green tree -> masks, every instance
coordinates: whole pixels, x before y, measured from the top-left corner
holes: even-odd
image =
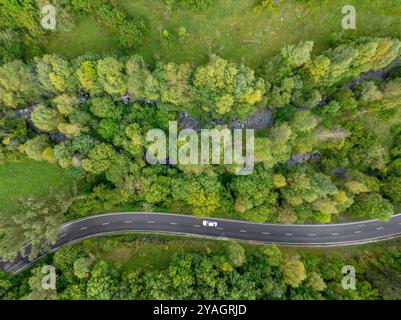
[[[306,42],[302,42],[297,45],[288,45],[281,50],[281,54],[283,57],[288,63],[292,68],[297,68],[302,66],[310,61],[310,54],[312,50],[314,45],[312,41],[308,41]]]
[[[42,274],[42,269],[43,268],[39,267],[32,270],[31,273],[32,274],[28,281],[31,291],[26,297],[27,300],[56,300],[57,298],[57,291],[53,289],[48,289],[50,290],[43,289],[42,284],[42,280],[44,276],[43,272]]]
[[[306,281],[306,285],[317,291],[323,291],[326,287],[326,285],[320,274],[316,272],[310,272],[312,273],[308,274]]]
[[[39,135],[34,138],[29,140],[24,144],[22,148],[29,158],[33,159],[34,160],[39,161],[43,160],[43,153],[45,149],[49,146],[47,137],[43,135]]]
[[[76,97],[69,96],[65,94],[58,96],[52,100],[53,103],[59,112],[64,115],[67,115],[71,114],[74,110],[76,103]]]
[[[309,168],[306,166],[299,166],[294,168],[286,175],[287,185],[280,189],[281,196],[287,203],[293,207],[305,210],[307,210],[309,218],[312,218],[314,210],[329,215],[328,217],[317,215],[314,217],[317,219],[330,220],[330,215],[333,214],[337,213],[337,205],[332,197],[336,195],[339,191],[329,176],[327,176],[319,172],[313,172],[313,169]],[[300,219],[299,212],[297,217]],[[328,221],[319,221],[323,223]],[[301,205],[305,205],[302,208]]]
[[[273,267],[278,267],[282,263],[283,257],[280,249],[275,245],[271,245],[271,246],[266,247],[263,251],[267,264]]]
[[[34,125],[39,129],[43,131],[47,131],[49,132],[55,130],[59,124],[62,120],[62,118],[59,113],[55,110],[46,106],[41,104],[36,107],[33,111],[31,115],[31,118]]]
[[[82,253],[82,248],[81,244],[76,244],[78,245],[68,246],[64,247],[54,253],[53,260],[53,264],[56,269],[56,270],[60,271],[65,274],[72,275],[74,264],[75,261],[80,258],[80,257]]]
[[[88,278],[90,274],[90,270],[91,262],[88,258],[82,257],[74,261],[73,267],[74,273],[74,275],[80,279],[84,279]]]
[[[195,281],[193,274],[192,265],[192,254],[181,251],[175,253],[170,262],[168,269],[168,274],[171,280],[172,289],[176,291],[174,295],[178,298],[188,298],[192,293],[191,288]]]
[[[236,115],[241,117],[245,117],[255,110],[257,103],[261,101],[266,88],[263,79],[256,77],[253,70],[242,65],[239,66],[233,63],[230,63],[216,55],[212,55],[208,64],[197,68],[194,73],[193,80],[195,101],[198,108],[210,114],[210,116],[220,118],[227,114],[231,116]]]
[[[172,195],[174,200],[182,201],[193,207],[194,214],[198,216],[206,216],[212,214],[219,208],[224,208],[227,204],[226,191],[220,182],[216,177],[211,177],[204,175],[198,175],[200,176],[188,177],[182,176],[172,179]]]
[[[226,253],[228,260],[233,266],[237,268],[242,266],[245,263],[246,257],[244,248],[238,243],[233,241],[231,241],[227,244],[226,249]]]
[[[306,107],[307,108],[312,108],[316,106],[321,100],[322,98],[320,93],[318,90],[314,89],[315,90],[297,90],[293,93],[292,97],[292,101],[295,106],[302,108]]]
[[[361,193],[355,197],[355,201],[353,205],[349,208],[348,213],[355,217],[367,219],[379,219],[385,221],[390,219],[394,213],[394,208],[390,201],[383,198],[380,194],[374,193]]]
[[[60,123],[57,128],[58,128],[58,130],[66,136],[66,137],[71,138],[78,136],[80,133],[80,129],[78,125],[70,123]]]
[[[309,131],[313,129],[317,126],[318,122],[318,119],[314,116],[312,115],[310,111],[302,111],[304,112],[299,112],[295,114],[294,118],[291,123],[292,129],[296,131],[303,132]]]
[[[31,249],[29,255],[30,260],[36,258],[38,254],[48,249],[50,245],[56,242],[60,227],[65,219],[64,215],[71,204],[73,200],[67,193],[56,193],[52,190],[46,198],[40,198],[32,196],[19,201],[19,208],[18,213],[12,215],[2,212],[0,215],[0,234],[4,234],[0,239],[0,253],[2,257],[8,260],[14,260],[18,253],[25,254],[25,244],[29,242]]]
[[[147,299],[153,299],[157,300],[164,299],[171,299],[171,295],[173,291],[171,285],[171,280],[169,276],[164,272],[148,272],[143,276],[144,290],[144,297]]]
[[[21,59],[23,51],[22,46],[21,35],[13,29],[7,29],[0,31],[0,65],[10,62],[15,59]]]
[[[90,109],[93,114],[101,118],[108,118],[119,119],[121,115],[121,109],[117,106],[114,103],[112,99],[108,97],[103,97],[105,98],[94,98],[91,100],[91,104]]]
[[[55,94],[69,92],[73,93],[76,88],[76,81],[74,76],[73,71],[68,61],[67,61],[62,58],[55,55],[44,55],[42,58],[36,57],[34,59],[36,66],[36,71],[38,79],[43,89],[50,93]]]
[[[14,109],[24,106],[34,99],[39,92],[37,84],[34,79],[30,69],[22,61],[16,60],[0,66],[0,107],[4,107]]]
[[[112,163],[113,158],[116,157],[116,153],[112,147],[112,146],[104,143],[100,143],[95,145],[88,153],[88,158],[82,160],[82,166],[84,170],[93,174],[100,174],[104,172],[109,169]]]
[[[307,63],[304,67],[307,73],[313,81],[314,82],[316,83],[324,77],[328,71],[330,67],[331,62],[329,58],[323,55],[320,55],[315,58]]]
[[[253,221],[262,223],[267,221],[271,216],[277,200],[277,195],[274,190],[272,177],[272,173],[258,165],[250,175],[242,176],[236,176],[230,184],[230,188],[233,192],[235,197],[235,210],[246,219]]]
[[[157,81],[148,69],[142,57],[138,55],[134,55],[129,58],[126,63],[127,81],[127,88],[131,98],[138,99],[156,100],[159,98],[158,89],[159,85]]]
[[[99,84],[97,70],[97,66],[95,61],[91,60],[84,60],[77,69],[76,71],[76,75],[78,79],[80,87],[88,92],[90,92],[95,95],[101,91],[101,85]]]
[[[118,278],[118,273],[116,269],[109,264],[104,261],[99,261],[93,268],[91,271],[91,276],[87,282],[86,294],[89,299],[102,300],[110,300],[114,298],[118,292],[119,287]]]
[[[359,98],[358,103],[359,103],[363,106],[365,106],[375,101],[379,101],[383,98],[383,94],[382,93],[373,81],[364,81],[359,85],[357,89],[359,96]]]
[[[401,158],[398,158],[391,162],[388,166],[389,169],[391,174],[392,175],[396,176],[401,177]]]
[[[305,267],[299,255],[295,254],[290,255],[286,255],[283,262],[280,266],[280,270],[283,275],[283,279],[285,283],[295,288],[298,288],[302,282],[307,277]]]
[[[401,179],[398,177],[390,177],[384,182],[383,189],[383,194],[391,200],[394,205],[398,208],[400,208],[401,206]]]
[[[106,58],[98,60],[97,65],[97,72],[101,86],[102,86],[104,91],[113,96],[121,96],[125,94],[127,90],[123,63],[115,58],[111,57],[106,57]]]
[[[367,70],[379,70],[384,68],[390,64],[400,53],[401,43],[399,39],[381,38],[375,38],[370,41],[375,41],[377,44],[376,50],[369,62]]]
[[[178,65],[174,63],[162,64],[164,63],[159,63],[153,73],[153,76],[156,80],[159,85],[159,95],[162,102],[170,103],[179,106],[183,105],[191,101],[191,90],[190,79],[192,70],[189,64],[184,64]]]

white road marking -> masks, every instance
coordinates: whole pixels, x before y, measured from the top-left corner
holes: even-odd
[[[340,234],[338,233],[333,233],[330,235],[337,236]]]
[[[308,236],[316,236],[316,234],[308,234]]]
[[[200,225],[192,225],[195,227],[200,228]]]
[[[292,236],[294,234],[288,233],[284,234],[287,236]]]
[[[223,230],[223,228],[219,227],[216,228],[219,230]]]
[[[245,230],[240,230],[240,232],[244,233],[248,232]]]
[[[262,232],[262,234],[269,235],[271,234],[268,232]]]
[[[384,229],[384,227],[378,227],[375,229],[380,230]]]
[[[109,225],[109,222],[104,222],[106,223],[102,223],[101,225]]]
[[[147,221],[148,224],[152,224],[156,222],[154,221]]]
[[[68,234],[66,233],[61,235],[60,234],[59,238],[62,238],[66,236]]]
[[[82,227],[81,230],[84,230],[88,228],[89,227]]]
[[[132,221],[124,221],[124,223],[128,224],[132,223]]]
[[[363,231],[356,231],[353,233],[358,234],[362,232]]]
[[[168,224],[173,225],[177,225],[179,224],[175,222],[171,222]]]

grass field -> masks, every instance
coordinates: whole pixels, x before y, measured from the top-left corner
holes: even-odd
[[[333,38],[341,36],[353,37],[368,36],[394,36],[401,37],[401,4],[399,0],[383,0],[379,1],[363,0],[352,0],[345,2],[341,0],[282,0],[275,11],[265,11],[259,14],[253,12],[253,7],[257,0],[218,0],[203,12],[199,13],[193,11],[181,9],[168,10],[163,0],[119,0],[118,5],[128,14],[144,16],[148,20],[149,30],[144,45],[126,54],[138,53],[144,56],[148,63],[153,64],[157,60],[200,63],[205,61],[210,53],[216,53],[225,58],[238,62],[243,62],[252,67],[257,67],[268,57],[277,53],[284,45],[306,40],[314,40],[316,52],[326,49]],[[49,40],[46,50],[70,57],[79,55],[87,51],[102,53],[115,51],[118,47],[114,35],[91,18],[80,22],[73,32],[53,35]],[[356,7],[357,30],[343,30],[341,26],[342,8],[346,3]],[[168,41],[161,36],[165,29],[169,33]],[[179,28],[185,28],[186,32],[185,36],[179,36]]]
[[[6,163],[0,166],[0,206],[2,210],[12,213],[16,208],[16,203],[18,199],[26,197],[30,195],[44,196],[48,193],[50,189],[59,190],[71,188],[73,181],[64,171],[55,165],[51,165],[45,162],[39,162],[31,160],[23,160],[25,161],[14,163]]]
[[[97,24],[96,20],[92,18],[88,18],[79,22],[73,31],[66,33],[56,33],[50,37],[47,46],[47,51],[60,54],[68,58],[72,58],[87,53],[85,52],[106,53],[112,52],[118,46],[117,41],[111,32],[103,26]]]

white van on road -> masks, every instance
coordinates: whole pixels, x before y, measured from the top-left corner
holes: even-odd
[[[202,225],[206,227],[217,227],[217,223],[216,221],[204,220],[203,219]]]

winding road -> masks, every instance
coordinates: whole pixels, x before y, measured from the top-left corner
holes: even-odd
[[[324,247],[367,243],[401,236],[401,214],[397,214],[387,222],[374,220],[335,224],[297,225],[273,224],[261,224],[238,220],[211,218],[205,219],[218,222],[216,227],[209,227],[203,226],[203,220],[189,215],[169,214],[165,213],[123,212],[121,213],[113,213],[90,216],[67,223],[62,226],[56,243],[50,249],[54,251],[68,244],[77,242],[87,238],[103,235],[127,232],[139,232],[183,235],[224,240],[233,239],[263,244],[274,243],[279,245],[310,246]],[[14,262],[0,261],[0,268],[8,272],[17,273],[26,269],[47,254],[43,254],[34,261],[29,261],[27,257],[19,256]],[[26,248],[29,254],[30,248],[29,243]]]

